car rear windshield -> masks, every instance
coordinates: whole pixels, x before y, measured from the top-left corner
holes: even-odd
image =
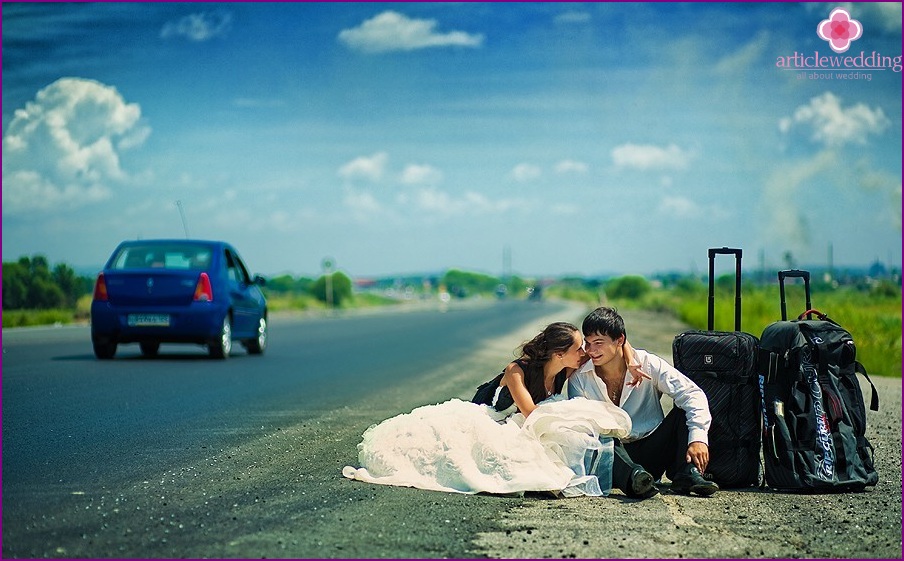
[[[177,244],[171,245],[150,244],[146,245],[131,245],[121,248],[112,261],[111,270],[123,270],[143,268],[190,269],[207,270],[211,264],[212,254],[211,248],[205,245],[189,244]]]

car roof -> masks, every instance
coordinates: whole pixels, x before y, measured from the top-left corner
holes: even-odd
[[[127,240],[120,243],[120,247],[135,245],[199,245],[203,245],[233,247],[226,242],[220,241],[196,239],[175,238],[173,239],[151,239]]]

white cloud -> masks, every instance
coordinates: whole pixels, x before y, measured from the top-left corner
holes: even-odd
[[[343,201],[344,205],[350,210],[360,216],[367,216],[377,214],[383,212],[383,207],[371,193],[360,191],[347,191],[344,196]]]
[[[729,219],[731,215],[730,211],[722,207],[715,205],[702,205],[691,199],[686,197],[675,195],[666,195],[661,198],[657,207],[657,212],[664,215],[674,218],[683,219],[703,219],[719,221]]]
[[[900,232],[902,213],[901,199],[902,191],[901,176],[897,174],[891,174],[880,170],[872,169],[865,171],[861,169],[856,170],[855,177],[849,180],[842,178],[843,187],[855,186],[857,189],[855,193],[881,194],[889,203],[873,209],[876,221],[889,224],[893,226]]]
[[[520,163],[514,167],[510,173],[510,176],[515,180],[519,182],[526,182],[534,180],[538,178],[542,175],[542,169],[538,166],[528,163]]]
[[[592,18],[591,14],[587,12],[575,11],[567,11],[555,16],[554,21],[558,24],[581,24],[590,22]]]
[[[780,132],[787,133],[798,125],[812,130],[810,139],[830,147],[835,147],[850,143],[865,144],[869,135],[882,133],[891,123],[880,107],[873,109],[862,103],[843,108],[839,98],[830,92],[811,99],[808,104],[798,107],[792,116],[779,119]]]
[[[559,162],[555,165],[555,171],[561,174],[570,173],[583,174],[588,172],[589,168],[587,164],[583,162],[565,159]]]
[[[877,2],[873,3],[859,3],[852,13],[857,13],[857,10],[864,10],[871,22],[874,21],[881,26],[887,31],[900,33],[902,29],[902,4],[899,2]]]
[[[690,153],[673,144],[664,148],[653,145],[640,145],[628,143],[612,149],[611,156],[616,167],[642,170],[661,169],[685,169],[692,158]]]
[[[365,156],[359,157],[347,163],[340,168],[338,172],[339,176],[345,179],[366,179],[374,182],[378,181],[383,177],[388,159],[388,154],[384,152],[379,152],[369,156]]]
[[[410,164],[405,167],[399,179],[403,184],[410,185],[436,184],[442,181],[443,175],[441,171],[432,166],[425,164]]]
[[[165,39],[176,37],[184,37],[190,41],[201,42],[225,35],[230,30],[232,18],[231,14],[226,12],[202,12],[188,15],[176,21],[167,22],[162,28],[160,36]]]
[[[378,53],[396,51],[409,51],[434,47],[478,47],[482,45],[484,37],[480,34],[471,34],[461,31],[454,31],[442,33],[436,31],[437,20],[413,19],[394,11],[386,11],[370,19],[365,21],[358,27],[342,30],[337,38],[350,48],[367,53]]]
[[[799,161],[774,169],[765,182],[763,193],[763,208],[768,209],[764,230],[769,241],[797,252],[805,253],[810,250],[811,233],[805,207],[799,202],[801,188],[812,182],[818,175],[831,167],[835,158],[831,151],[823,150],[808,159]]]
[[[462,203],[459,201],[453,201],[449,194],[434,188],[427,188],[416,192],[410,200],[417,210],[421,211],[445,214],[458,214],[462,209]]]
[[[526,202],[516,199],[504,199],[494,200],[481,193],[470,191],[465,192],[461,197],[456,198],[445,192],[434,188],[427,188],[416,193],[412,202],[417,211],[430,212],[449,216],[454,215],[469,215],[503,212],[517,208],[522,208],[526,206]]]
[[[747,72],[749,68],[758,63],[762,59],[770,45],[771,38],[768,31],[762,30],[757,33],[752,40],[743,45],[737,50],[721,58],[715,65],[715,71],[722,74],[730,74],[740,72]]]
[[[701,208],[694,202],[684,197],[676,196],[665,196],[660,200],[658,211],[663,214],[680,218],[694,218],[700,216],[701,212]]]
[[[116,89],[95,81],[76,78],[63,78],[42,89],[24,108],[16,110],[3,138],[3,213],[80,206],[110,197],[112,185],[126,181],[128,177],[120,165],[119,151],[140,145],[150,133],[150,129],[140,123],[141,110],[138,104],[126,103]]]

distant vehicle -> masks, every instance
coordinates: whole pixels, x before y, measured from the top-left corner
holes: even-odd
[[[138,343],[143,356],[156,357],[161,343],[192,343],[206,346],[211,357],[222,359],[230,356],[233,340],[241,342],[249,354],[262,354],[266,349],[268,337],[268,314],[266,300],[259,287],[265,284],[263,277],[249,275],[247,267],[231,245],[218,241],[186,240],[138,240],[122,242],[113,253],[96,280],[91,310],[91,334],[94,352],[98,359],[112,359],[119,344]]]

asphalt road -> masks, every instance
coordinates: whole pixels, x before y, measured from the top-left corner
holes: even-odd
[[[559,500],[462,495],[365,484],[341,478],[341,467],[355,464],[361,433],[371,424],[423,404],[464,397],[511,358],[513,349],[551,320],[579,320],[584,310],[563,305],[507,302],[439,310],[323,318],[278,318],[273,321],[272,346],[263,358],[237,353],[225,362],[209,362],[200,348],[163,346],[161,359],[147,361],[126,346],[112,363],[93,360],[85,328],[6,331],[3,335],[3,557],[290,557],[295,558],[590,557],[896,557],[901,557],[901,380],[878,380],[883,411],[868,418],[881,479],[879,486],[863,493],[835,495],[785,495],[765,490],[723,491],[708,499],[663,494],[642,502],[619,496]],[[671,338],[685,327],[666,316],[623,311],[634,343],[668,357]]]
[[[4,496],[14,495],[22,486],[55,484],[78,485],[108,483],[116,478],[133,478],[149,468],[162,469],[181,459],[174,451],[191,450],[202,434],[212,447],[233,444],[276,419],[291,423],[360,399],[387,387],[408,385],[434,364],[452,362],[489,337],[495,337],[561,306],[507,302],[490,305],[460,305],[443,314],[434,307],[399,314],[381,313],[300,319],[276,318],[273,322],[270,347],[265,357],[246,355],[241,347],[225,362],[211,361],[200,346],[163,345],[159,359],[147,360],[141,357],[137,345],[123,345],[114,361],[97,361],[92,354],[87,327],[50,328],[5,331],[3,344]]]
[[[563,310],[560,304],[512,302],[454,303],[450,306],[420,305],[401,312],[358,313],[319,317],[282,316],[272,320],[270,348],[263,357],[247,355],[240,348],[226,361],[209,361],[202,347],[164,344],[157,359],[141,358],[137,345],[122,346],[114,361],[94,360],[87,326],[7,330],[3,334],[3,556],[165,556],[210,555],[205,550],[164,549],[126,538],[123,548],[81,538],[96,529],[83,516],[96,502],[133,500],[121,491],[149,481],[165,481],[169,474],[188,472],[195,478],[214,453],[250,446],[252,456],[259,453],[260,440],[277,437],[294,428],[316,425],[348,404],[364,403],[383,392],[421,386],[425,374],[438,366],[455,364],[491,339],[533,323],[536,318]],[[334,479],[339,473],[321,464],[310,467],[313,472]],[[354,443],[350,442],[346,456],[353,461]],[[303,494],[306,480],[292,483]],[[162,506],[141,490],[138,496]],[[499,368],[512,352],[497,358]],[[213,534],[215,542],[232,536]],[[301,450],[285,450],[296,459]],[[130,514],[119,506],[113,514]],[[238,554],[256,556],[251,549]],[[108,519],[99,528],[111,527]]]

